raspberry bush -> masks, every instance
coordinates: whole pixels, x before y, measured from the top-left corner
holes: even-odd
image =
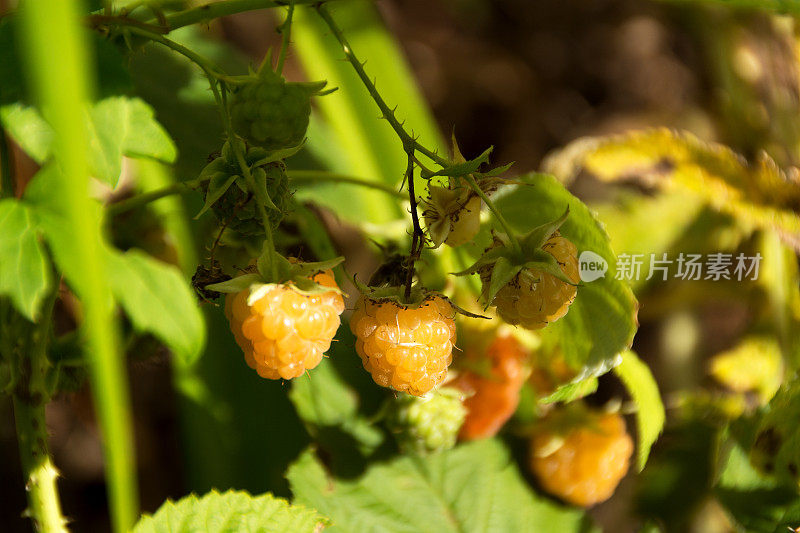
[[[477,2],[468,17],[477,43],[501,20],[509,39],[493,39],[489,54],[436,27],[467,12],[456,2],[442,18],[436,3],[424,4],[425,24],[401,24],[407,5],[385,11],[359,1],[98,2],[22,0],[0,7],[0,387],[16,432],[22,479],[3,488],[0,511],[4,531],[259,531],[568,531],[596,529],[783,531],[800,527],[797,370],[800,365],[800,215],[797,36],[792,3],[762,3],[782,15],[753,13],[760,3],[732,1],[719,8],[659,6],[597,32],[570,29],[574,47],[614,57],[575,63],[557,49],[545,64],[503,56],[518,29],[547,18],[548,9]],[[625,74],[626,90],[594,90],[619,75],[593,75],[591,82],[556,95],[546,84],[586,62]],[[457,113],[475,86],[490,99],[548,100],[537,113],[495,113],[493,104]],[[110,527],[88,513],[103,499],[85,497],[104,475]],[[658,90],[645,106],[671,100],[669,112],[627,116],[644,92]],[[535,28],[522,40],[532,53],[557,38],[557,28]],[[390,11],[404,38],[425,27],[424,41],[398,43],[379,16]],[[408,51],[439,112],[435,119],[401,52]],[[687,91],[671,90],[694,69],[702,74]],[[577,139],[537,160],[579,130],[602,135]],[[438,128],[454,116],[458,122],[448,143]],[[439,75],[451,68],[467,68],[456,83]],[[630,122],[654,127],[605,135]],[[518,124],[497,136],[491,124],[508,120]],[[606,101],[604,93],[626,100],[624,113]],[[563,112],[564,102],[579,102],[581,113]],[[188,496],[156,506],[180,489]],[[729,145],[701,140],[711,132]],[[704,89],[710,98],[687,101]],[[608,106],[615,120],[599,120]],[[441,34],[458,46],[440,46]]]

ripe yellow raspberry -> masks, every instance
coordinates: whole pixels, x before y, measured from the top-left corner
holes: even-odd
[[[350,321],[350,328],[356,336],[356,348],[365,368],[379,385],[418,396],[423,395],[438,385],[445,379],[448,367],[452,361],[452,349],[456,339],[455,310],[446,298],[439,295],[432,295],[423,300],[418,306],[405,306],[389,299],[377,300],[362,296]]]
[[[225,311],[238,345],[242,348],[247,364],[256,370],[261,377],[272,379],[289,379],[300,376],[305,370],[314,368],[319,364],[324,353],[328,350],[340,324],[340,316],[344,309],[344,302],[341,295],[334,291],[315,294],[303,294],[285,284],[266,284],[228,295],[226,299]],[[338,288],[331,271],[317,273],[312,279],[324,287]]]
[[[461,373],[452,385],[469,395],[463,402],[468,412],[460,431],[460,438],[464,440],[488,438],[497,434],[514,413],[519,403],[521,389],[525,380],[525,362],[529,355],[521,343],[511,335],[506,334],[495,337],[484,353],[478,353],[469,346],[465,348],[464,360],[467,365],[480,367],[483,359],[488,363],[485,374],[468,369]]]
[[[557,320],[566,314],[577,293],[577,287],[560,280],[552,274],[537,269],[523,268],[512,280],[498,291],[493,302],[500,317],[510,324],[523,326],[528,329],[541,329],[551,322]],[[554,257],[568,279],[575,283],[580,282],[580,276],[576,246],[556,231],[541,248]],[[491,271],[487,269],[481,272],[481,278],[485,289],[490,283]]]
[[[549,492],[574,505],[588,507],[608,499],[628,470],[633,448],[633,441],[626,431],[624,419],[618,414],[605,413],[592,415],[588,422],[572,429],[565,433],[542,432],[535,435],[531,442],[530,467],[542,487]]]

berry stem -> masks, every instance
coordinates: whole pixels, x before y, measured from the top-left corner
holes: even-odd
[[[405,198],[405,195],[394,188],[379,182],[364,179],[352,176],[325,171],[309,170],[290,170],[286,172],[291,181],[296,183],[303,182],[326,182],[351,184],[378,190],[400,198]]]
[[[522,248],[512,228],[502,215],[500,211],[489,198],[477,183],[475,179],[471,174],[464,175],[464,177],[470,187],[482,200],[484,202],[500,224],[508,237],[511,244],[517,253],[522,253]]]
[[[107,205],[106,214],[113,216],[135,209],[169,196],[190,193],[202,184],[202,180],[188,180],[182,182],[174,183],[165,187],[130,197]],[[399,198],[406,198],[404,194],[385,184],[353,176],[318,170],[288,170],[287,175],[292,182],[298,183],[309,182],[307,183],[322,182],[350,184],[378,190]],[[0,152],[0,161],[3,156]]]
[[[157,33],[138,27],[131,27],[126,30],[132,33],[141,36],[163,45],[182,55],[199,66],[205,73],[208,77],[212,77],[218,80],[229,81],[233,79],[220,71],[210,60],[182,45]]]
[[[178,182],[162,188],[137,195],[108,205],[106,209],[106,213],[111,216],[117,215],[140,207],[165,197],[178,194],[183,194],[192,191],[202,183],[198,180],[188,180],[190,181]]]
[[[343,33],[326,8],[324,4],[316,5],[319,15],[329,27],[332,33],[340,44],[347,60],[351,64],[372,98],[376,103],[385,118],[401,140],[404,147],[411,147],[412,151],[417,151],[443,167],[449,166],[450,162],[422,145],[406,131],[394,114],[394,110],[390,108],[379,93],[374,83],[369,77],[363,67],[363,63],[356,57],[349,43]]]
[[[161,22],[155,17],[107,17],[105,21],[97,15],[89,15],[88,20],[91,25],[99,25],[96,21],[100,19],[102,23],[122,26],[146,22],[152,24],[158,23],[164,33],[186,26],[201,22],[207,22],[217,18],[253,10],[284,7],[287,2],[272,0],[225,0],[209,3],[167,15]],[[303,5],[316,4],[320,0],[293,0],[294,5]]]
[[[419,259],[424,242],[424,234],[420,226],[417,208],[417,203],[414,185],[414,167],[413,148],[408,147],[408,163],[405,175],[405,180],[408,185],[408,192],[410,204],[410,209],[412,221],[412,240],[409,258],[408,269],[406,275],[405,291],[404,296],[407,302],[410,298],[416,261]]]
[[[292,1],[289,6],[286,18],[279,30],[282,37],[282,43],[276,66],[276,71],[279,75],[282,74],[287,53],[290,42],[292,21],[294,12],[294,2]]]

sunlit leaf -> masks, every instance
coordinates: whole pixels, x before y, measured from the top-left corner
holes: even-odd
[[[115,187],[121,173],[123,156],[146,157],[169,163],[174,162],[177,155],[176,149],[170,137],[155,119],[151,108],[139,98],[113,96],[95,103],[90,111],[90,117],[87,121],[89,145],[89,159],[93,176]],[[42,164],[51,154],[53,131],[35,108],[16,103],[0,107],[0,118],[10,134],[30,156]]]
[[[614,370],[629,392],[637,407],[636,415],[638,426],[638,456],[637,463],[640,471],[644,468],[651,448],[661,432],[665,423],[666,415],[657,384],[648,366],[633,352],[628,350],[622,354],[622,361]]]
[[[361,476],[355,479],[339,479],[330,474],[311,450],[304,452],[287,473],[296,501],[313,507],[331,519],[330,532],[389,531],[396,533],[427,533],[510,531],[591,531],[582,512],[563,507],[548,499],[537,497],[522,478],[508,452],[499,441],[491,439],[459,446],[454,449],[422,458],[402,456],[385,463],[374,464]]]
[[[10,199],[0,200],[0,295],[8,296],[18,311],[31,320],[36,320],[41,302],[51,283],[50,268],[43,248],[39,240],[39,232],[31,209],[22,202]]]
[[[161,262],[140,251],[133,250],[123,253],[112,251],[108,256],[110,279],[114,296],[118,300],[137,329],[153,333],[183,359],[190,361],[199,356],[205,341],[205,324],[196,302],[196,298],[178,269],[172,265]]]
[[[214,490],[202,496],[190,495],[176,502],[168,501],[160,507],[158,511],[151,516],[145,516],[134,526],[133,533],[231,533],[238,532],[258,533],[315,533],[320,531],[326,520],[313,510],[291,504],[284,499],[278,498],[268,493],[257,496],[253,496],[243,491],[229,491],[221,493]]]

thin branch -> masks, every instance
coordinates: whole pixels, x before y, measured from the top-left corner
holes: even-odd
[[[410,298],[416,261],[419,259],[424,243],[424,234],[419,222],[417,207],[417,202],[414,185],[414,165],[413,150],[408,152],[408,163],[404,179],[408,184],[407,188],[409,197],[412,222],[412,240],[407,274],[405,288],[405,300]]]
[[[450,161],[423,146],[411,135],[405,130],[394,114],[394,109],[390,108],[379,93],[374,83],[366,73],[363,67],[364,63],[358,60],[345,36],[324,5],[317,5],[317,12],[326,23],[337,40],[341,45],[346,58],[351,64],[372,98],[378,106],[383,116],[387,120],[402,142],[407,152],[409,147],[413,147],[413,150],[419,152],[443,167],[450,165]]]

